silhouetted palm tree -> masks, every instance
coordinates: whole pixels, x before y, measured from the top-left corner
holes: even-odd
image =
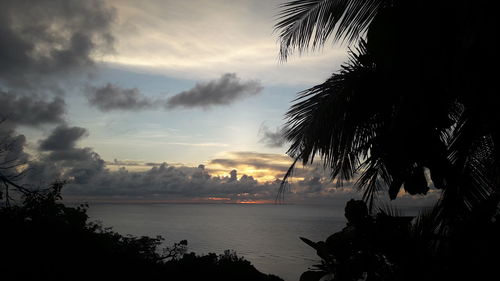
[[[311,163],[316,155],[323,159],[326,166],[331,169],[332,178],[351,181],[359,173],[358,186],[364,190],[364,199],[371,204],[378,191],[387,187],[390,198],[394,199],[402,187],[411,194],[424,194],[429,190],[425,173],[428,172],[435,187],[444,190],[441,201],[443,217],[451,218],[469,211],[494,193],[498,184],[500,133],[499,101],[493,98],[497,92],[492,74],[485,61],[477,58],[478,53],[497,59],[497,52],[491,45],[491,37],[498,37],[496,15],[490,4],[481,4],[471,1],[439,1],[431,6],[428,1],[350,0],[298,0],[283,4],[277,28],[280,32],[281,45],[280,58],[285,59],[296,49],[302,52],[310,47],[317,48],[323,45],[332,34],[334,41],[342,39],[359,45],[338,73],[334,73],[326,82],[301,93],[287,114],[289,124],[284,136],[292,143],[288,152],[296,161],[285,177],[290,175],[296,162]]]

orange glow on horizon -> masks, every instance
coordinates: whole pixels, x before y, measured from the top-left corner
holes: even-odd
[[[209,197],[206,199],[213,201],[227,201],[231,200],[231,198],[217,197]]]

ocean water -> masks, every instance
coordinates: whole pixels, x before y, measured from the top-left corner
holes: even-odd
[[[201,254],[212,252],[222,254],[224,250],[231,249],[248,260],[260,271],[277,275],[287,281],[294,281],[299,280],[300,274],[319,261],[314,250],[302,242],[298,237],[305,237],[314,241],[324,240],[330,235],[345,227],[345,219],[343,215],[343,204],[335,206],[315,205],[234,204],[91,204],[88,213],[92,221],[99,221],[106,227],[111,226],[113,230],[123,234],[155,236],[160,235],[165,238],[165,247],[184,239],[188,240],[188,250]]]

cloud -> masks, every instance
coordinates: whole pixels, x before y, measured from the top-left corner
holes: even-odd
[[[73,151],[81,151],[86,157],[78,158],[54,159],[50,157],[45,157],[35,162],[31,163],[28,175],[32,180],[46,184],[56,178],[70,180],[63,190],[64,197],[74,200],[96,201],[135,200],[145,201],[202,202],[273,202],[277,195],[280,184],[280,180],[260,181],[251,176],[234,169],[227,170],[224,175],[215,175],[202,164],[196,167],[184,166],[176,166],[165,163],[153,166],[143,171],[130,171],[125,166],[115,171],[110,171],[98,155],[89,148],[79,148],[73,147]],[[355,191],[351,185],[339,188],[327,178],[317,173],[311,173],[306,177],[293,183],[285,194],[285,202],[329,203],[336,202],[343,206],[347,199],[361,197],[360,193]],[[421,197],[419,201],[414,201],[415,197],[402,194],[401,201],[396,201],[402,205],[421,205],[430,206],[437,197]],[[41,175],[45,176],[46,181],[41,181]],[[52,151],[49,156],[54,155]]]
[[[284,135],[283,128],[281,127],[277,127],[274,132],[266,126],[264,125],[260,127],[259,133],[262,137],[261,136],[260,142],[265,144],[268,147],[274,148],[278,147],[282,147],[286,142]]]
[[[91,165],[100,163],[95,153],[89,148],[75,148],[75,142],[82,136],[57,135],[64,127],[59,127],[49,138],[42,142],[43,151],[40,160],[24,151],[27,145],[25,136],[16,132],[19,126],[40,127],[46,124],[65,124],[66,105],[63,99],[65,88],[82,77],[75,74],[89,74],[90,67],[94,65],[95,58],[102,54],[112,52],[114,39],[110,31],[115,12],[106,6],[104,1],[98,0],[81,1],[77,0],[42,0],[32,1],[0,0],[0,119],[4,121],[0,125],[1,142],[0,157],[0,164],[10,163],[8,167],[2,167],[0,174],[7,175],[11,172],[15,175],[19,175],[19,170],[27,166],[22,181],[31,183],[48,182],[69,174],[75,182],[84,177],[85,171],[97,170],[94,166],[85,168],[85,163]]]
[[[26,141],[23,135],[11,135],[8,153],[0,153],[0,160],[18,159],[28,165],[22,183],[32,186],[45,186],[57,179],[69,180],[63,191],[64,195],[74,199],[91,198],[90,200],[151,200],[205,202],[209,201],[238,202],[273,202],[278,192],[280,184],[279,174],[285,171],[291,160],[287,155],[239,151],[229,153],[227,158],[220,158],[210,161],[208,165],[201,164],[196,167],[179,165],[170,165],[166,163],[143,163],[115,160],[109,165],[120,166],[117,170],[109,169],[99,155],[89,147],[77,147],[77,142],[87,135],[85,128],[60,125],[54,129],[50,135],[39,143],[40,156],[27,163],[28,154],[23,151]],[[359,196],[349,184],[340,189],[319,169],[309,169],[293,182],[285,197],[288,202],[325,202],[345,199]],[[265,169],[276,176],[268,180],[259,180],[251,173],[258,169]],[[141,170],[129,171],[129,164],[143,165],[145,168]],[[219,165],[226,171],[221,174],[212,166]]]
[[[136,110],[155,109],[162,106],[166,109],[172,109],[177,107],[194,108],[196,107],[207,108],[214,106],[227,105],[231,104],[241,99],[255,95],[261,92],[262,87],[258,81],[253,80],[247,81],[243,81],[234,73],[226,73],[218,79],[202,83],[198,83],[191,89],[177,94],[167,99],[163,99],[159,98],[155,99],[145,96],[136,88],[125,88],[109,83],[101,87],[87,87],[86,94],[89,104],[96,107],[101,111],[122,110]]]
[[[99,0],[82,1],[76,0],[42,0],[32,1],[0,0],[0,43],[0,81],[9,87],[18,88],[38,87],[43,83],[42,79],[54,74],[61,75],[78,72],[87,67],[93,65],[93,58],[100,53],[104,54],[112,50],[113,40],[110,29],[114,16],[114,11],[106,6],[104,2]]]
[[[83,128],[79,127],[68,127],[65,125],[60,125],[54,129],[52,133],[45,139],[40,142],[39,149],[46,151],[61,151],[74,149],[76,142],[84,136],[87,135],[87,130]]]
[[[96,58],[103,54],[112,52],[114,39],[111,33],[111,26],[115,14],[114,10],[106,6],[105,2],[100,0],[79,1],[75,0],[44,0],[30,1],[0,0],[0,72],[0,119],[6,119],[2,126],[13,130],[20,126],[39,127],[46,124],[59,124],[64,123],[66,107],[63,97],[65,93],[66,87],[73,87],[77,79],[81,79],[81,75],[75,74],[89,74]]]
[[[92,181],[83,185],[73,184],[68,187],[67,192],[71,195],[104,196],[123,196],[131,198],[135,197],[158,198],[168,199],[177,198],[199,198],[220,197],[237,199],[239,194],[249,194],[249,197],[270,198],[270,194],[276,192],[276,186],[272,189],[259,183],[248,176],[243,175],[238,180],[236,172],[231,172],[228,176],[220,177],[213,177],[205,170],[203,166],[195,167],[175,167],[164,163],[159,166],[152,167],[150,170],[143,172],[130,172],[124,168],[114,172],[104,171],[94,177]]]
[[[101,111],[120,110],[138,110],[155,108],[157,105],[154,100],[141,94],[137,88],[130,88],[132,89],[123,88],[109,83],[102,87],[88,87],[86,94],[90,105],[95,106]]]
[[[49,136],[40,142],[40,157],[27,163],[28,154],[23,151],[26,141],[24,136],[10,134],[9,149],[0,154],[0,164],[15,159],[28,165],[23,183],[33,186],[45,186],[57,179],[69,180],[63,195],[74,199],[91,198],[91,200],[143,200],[188,201],[261,202],[271,202],[275,199],[281,182],[278,177],[289,165],[290,159],[287,155],[239,151],[229,153],[227,158],[220,158],[210,161],[208,165],[200,165],[196,167],[172,165],[165,163],[143,163],[145,169],[138,171],[128,171],[129,161],[121,162],[117,160],[111,164],[123,166],[113,171],[109,169],[99,155],[88,147],[77,147],[77,142],[88,134],[84,128],[62,125],[55,128]],[[286,202],[313,202],[344,201],[349,198],[359,196],[349,185],[339,189],[320,169],[310,169],[294,181],[285,195]],[[267,180],[259,180],[250,173],[257,169],[266,169],[277,177]],[[220,165],[226,172],[218,174],[212,165]],[[253,169],[245,170],[247,166]],[[10,172],[3,169],[3,173]]]
[[[280,154],[238,151],[226,153],[225,157],[213,159],[209,161],[209,165],[218,165],[226,169],[231,168],[242,169],[246,167],[250,167],[254,169],[264,170],[270,173],[274,173],[274,177],[281,177],[287,170],[293,162],[289,156]]]
[[[0,118],[15,126],[20,125],[35,127],[45,124],[54,124],[63,123],[66,104],[65,104],[64,100],[58,97],[54,98],[50,101],[44,99],[36,96],[17,95],[9,92],[4,92],[0,91]]]
[[[321,51],[293,57],[285,64],[278,64],[279,45],[277,43],[277,35],[273,30],[278,7],[284,0],[257,1],[253,0],[234,1],[220,0],[194,0],[190,1],[166,0],[138,1],[134,0],[112,0],[118,10],[119,18],[115,29],[118,55],[109,56],[104,59],[120,66],[148,73],[152,72],[183,79],[213,79],[215,73],[229,69],[244,77],[255,77],[266,85],[270,83],[299,85],[307,87],[323,82],[345,59],[347,55],[346,46],[336,45],[328,45]]]
[[[99,169],[85,182],[71,182],[64,191],[66,196],[73,198],[90,198],[94,200],[118,200],[122,199],[133,200],[195,201],[200,202],[213,201],[234,202],[273,202],[279,192],[280,180],[260,181],[251,176],[234,169],[228,170],[222,175],[214,175],[203,164],[197,167],[177,166],[162,163],[161,165],[152,167],[148,170],[139,172],[132,172],[123,167],[116,171],[110,171],[106,169]],[[320,200],[335,200],[339,196],[343,199],[358,196],[351,187],[337,188],[328,179],[312,176],[303,180],[293,183],[290,190],[285,195],[285,201],[290,202],[314,202]]]
[[[191,89],[177,94],[168,99],[165,107],[169,109],[179,107],[193,108],[196,107],[208,108],[212,106],[221,105],[228,105],[238,100],[255,95],[261,92],[263,88],[259,82],[254,80],[244,82],[233,73],[226,73],[218,79],[203,83],[198,83]]]
[[[225,172],[219,173],[210,167],[215,164],[210,163],[206,166],[201,164],[196,167],[173,165],[165,163],[151,165],[143,163],[145,169],[137,170],[129,170],[130,161],[121,162],[117,160],[108,164],[121,168],[110,170],[98,154],[88,147],[77,147],[78,141],[86,135],[86,130],[79,127],[70,127],[63,125],[57,127],[48,137],[40,142],[40,156],[35,160],[29,162],[29,166],[23,179],[25,184],[33,186],[44,186],[57,179],[66,179],[68,183],[64,190],[64,195],[74,198],[114,199],[119,198],[133,200],[170,200],[211,201],[223,198],[224,202],[272,202],[276,197],[280,183],[280,179],[258,180],[243,169],[224,167]],[[337,191],[331,188],[332,183],[324,178],[319,178],[316,174],[316,178],[307,178],[295,182],[287,198],[292,201],[330,196]],[[243,159],[244,165],[253,165],[257,167],[282,170],[285,163],[277,164],[288,156],[273,154],[266,154],[251,152],[234,152],[230,155]],[[222,158],[212,162],[230,165],[234,163],[224,162]],[[23,136],[18,139],[21,149],[25,140]]]
[[[48,137],[39,142],[39,147],[41,155],[38,159],[31,162],[29,166],[25,183],[37,186],[44,185],[58,179],[62,179],[69,180],[75,184],[83,184],[90,181],[105,170],[105,163],[98,154],[88,147],[80,148],[76,146],[77,142],[88,134],[86,129],[79,127],[69,127],[66,125],[60,125],[54,129]]]
[[[230,159],[218,158],[210,161],[209,164],[214,165],[219,165],[223,167],[230,168],[244,168],[244,166],[248,166],[255,169],[264,170],[271,172],[275,172],[275,177],[279,177],[286,172],[287,168],[290,166],[288,163],[276,162],[268,162],[264,160],[260,159],[253,158],[241,159]]]

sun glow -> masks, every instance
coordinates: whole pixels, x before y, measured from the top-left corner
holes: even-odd
[[[207,199],[211,201],[230,201],[231,199],[232,198],[218,197],[208,197]]]

